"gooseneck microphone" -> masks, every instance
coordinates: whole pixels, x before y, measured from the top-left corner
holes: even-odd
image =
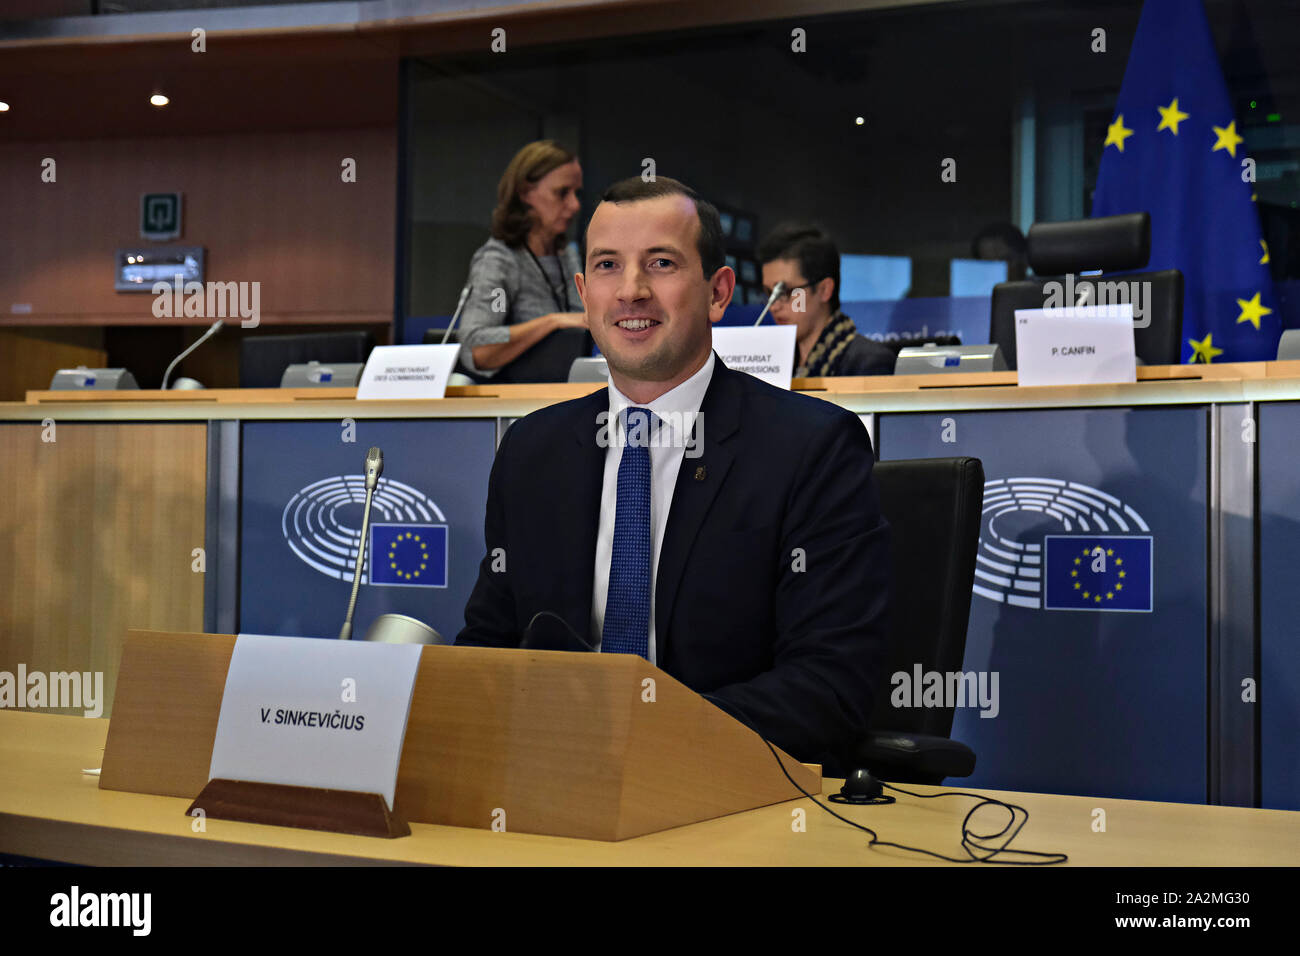
[[[363,520],[351,594],[344,622],[339,635],[339,640],[350,640],[352,631],[353,618],[365,556],[368,537],[369,516],[374,492],[383,470],[383,456],[379,447],[373,445],[368,451],[365,463],[365,478],[366,496],[363,514]]]
[[[786,290],[786,284],[782,281],[778,281],[774,286],[765,306],[754,325],[758,326],[766,316],[777,299]]]
[[[163,377],[161,389],[166,390],[172,372],[175,366],[223,327],[224,322],[219,319],[197,340],[173,359],[167,368]]]
[[[472,285],[468,284],[462,289],[456,309],[444,334],[441,344],[447,344],[447,340],[458,319],[469,296],[472,290]]]

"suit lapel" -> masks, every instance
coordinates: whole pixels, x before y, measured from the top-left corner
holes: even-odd
[[[572,434],[577,444],[571,480],[563,495],[573,503],[572,518],[574,548],[571,554],[575,563],[565,575],[574,585],[565,609],[565,618],[590,645],[597,638],[591,634],[592,596],[595,577],[595,554],[601,505],[606,449],[597,442],[598,414],[608,409],[609,396],[606,388],[593,393],[589,401],[580,403],[573,423]],[[556,558],[563,564],[563,553]]]
[[[739,373],[729,370],[715,355],[715,368],[696,423],[696,435],[703,431],[702,443],[697,446],[698,457],[683,457],[678,474],[657,567],[655,605],[656,657],[661,666],[667,659],[671,617],[686,562],[700,529],[725,479],[735,456],[724,444],[739,428],[741,403]]]

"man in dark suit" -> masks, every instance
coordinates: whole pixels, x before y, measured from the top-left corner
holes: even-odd
[[[718,212],[685,186],[663,177],[652,183],[626,179],[606,191],[588,226],[586,272],[575,277],[593,335],[610,365],[611,388],[539,410],[512,425],[502,440],[490,478],[485,529],[487,550],[457,643],[515,647],[542,611],[559,617],[581,642],[605,652],[637,652],[803,761],[835,762],[865,729],[883,660],[890,570],[888,528],[878,511],[870,439],[858,416],[832,403],[772,387],[747,374],[727,369],[711,350],[711,329],[729,303],[736,277],[725,265]]]

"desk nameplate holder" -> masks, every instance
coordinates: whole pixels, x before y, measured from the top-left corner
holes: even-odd
[[[229,658],[208,773],[210,779],[187,812],[216,818],[294,826],[390,838],[409,834],[409,827],[390,812],[415,680],[421,656],[420,647],[342,640],[323,640],[256,634],[239,634]]]
[[[759,736],[664,672],[636,656],[432,646],[421,649],[391,815],[401,821],[615,841],[802,797]],[[103,789],[181,797],[192,801],[205,789],[234,635],[127,630],[99,785]],[[786,773],[810,794],[821,792],[820,768],[801,764],[777,749]]]
[[[385,838],[410,836],[410,826],[392,814],[382,794],[214,778],[207,783],[185,813],[191,817],[200,809],[206,818],[295,827]]]

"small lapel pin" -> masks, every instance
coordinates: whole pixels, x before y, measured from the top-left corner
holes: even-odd
[[[694,479],[697,481],[701,481],[705,480],[706,474],[706,467],[702,465],[696,468],[694,475]]]

